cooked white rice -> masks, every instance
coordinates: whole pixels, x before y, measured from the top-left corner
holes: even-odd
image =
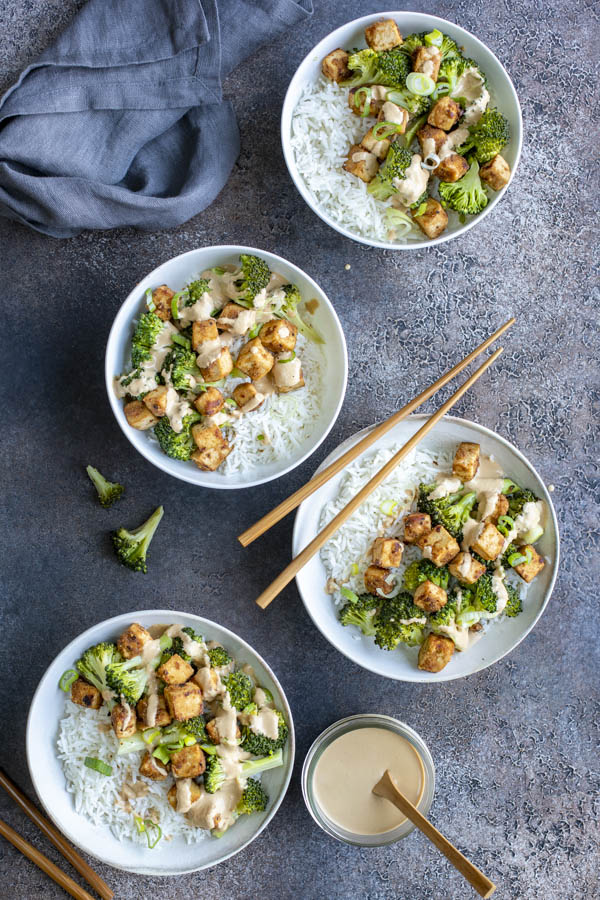
[[[147,837],[136,829],[134,814],[160,823],[163,836],[152,852],[169,845],[170,838],[181,835],[189,843],[195,843],[210,836],[207,831],[190,826],[183,816],[175,812],[167,801],[167,792],[174,782],[171,776],[158,783],[139,775],[138,770],[143,753],[139,752],[117,757],[118,741],[111,727],[106,707],[96,711],[78,706],[67,699],[65,714],[60,721],[57,748],[65,776],[67,791],[72,794],[76,811],[96,825],[108,826],[119,841],[132,841],[142,846],[147,847]],[[145,796],[124,801],[120,795],[124,784],[144,784],[148,791]],[[85,766],[84,757],[98,758],[112,766],[112,775],[105,776]]]

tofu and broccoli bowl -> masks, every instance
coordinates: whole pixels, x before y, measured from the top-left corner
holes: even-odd
[[[347,33],[354,22],[333,34],[349,41],[320,57],[320,70],[305,82],[292,114],[290,144],[297,171],[316,206],[332,220],[357,237],[396,246],[434,240],[456,232],[480,215],[511,180],[511,165],[520,136],[513,135],[507,112],[520,123],[517,100],[508,77],[498,62],[478,41],[468,49],[443,30],[444,23],[430,30],[406,32],[415,16],[399,14],[398,18],[367,19],[359,33]]]

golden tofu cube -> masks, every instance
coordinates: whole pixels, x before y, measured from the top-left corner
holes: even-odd
[[[166,660],[157,670],[157,674],[162,680],[168,684],[182,684],[189,680],[194,673],[193,667],[186,661],[176,653]]]
[[[358,95],[358,100],[356,97],[357,92],[361,88],[357,87],[350,89],[348,96],[348,104],[353,113],[358,116],[364,117],[364,113],[367,99],[367,94],[363,89]],[[384,100],[372,95],[369,99],[369,107],[368,116],[377,116],[383,106]],[[389,90],[389,87],[384,90]]]
[[[170,724],[172,720],[166,706],[164,696],[159,694],[158,697],[158,705],[155,718],[154,727],[164,727]],[[138,719],[144,726],[148,725],[147,719],[148,701],[147,697],[142,697],[138,702],[136,709]]]
[[[372,594],[377,594],[378,590],[385,595],[390,594],[394,589],[395,585],[392,579],[392,583],[388,583],[387,579],[389,575],[389,570],[375,565],[370,565],[366,570],[364,574],[364,580],[366,591]]]
[[[379,167],[379,163],[375,155],[366,150],[359,145],[353,145],[350,149],[347,159],[343,167],[346,171],[359,178],[367,184],[374,178],[378,171]]]
[[[194,405],[198,412],[205,416],[210,416],[215,415],[223,409],[225,403],[225,399],[222,393],[216,387],[212,386],[200,394],[194,401]]]
[[[479,443],[461,442],[458,447],[454,457],[452,470],[454,475],[464,482],[472,480],[475,476],[479,468],[480,450]]]
[[[272,353],[264,346],[259,338],[254,338],[244,345],[241,350],[236,361],[236,366],[253,381],[259,380],[271,371],[275,363],[275,359]]]
[[[276,354],[286,351],[293,351],[296,345],[297,335],[298,328],[293,324],[284,319],[274,319],[264,324],[259,333],[259,338],[264,347],[273,353]]]
[[[412,212],[412,217],[422,232],[431,239],[438,237],[445,229],[448,223],[448,216],[446,212],[439,202],[430,196],[426,201],[423,211],[421,212],[421,206]]]
[[[157,423],[158,419],[148,408],[142,401],[135,400],[127,403],[124,407],[124,412],[129,425],[138,430],[147,430],[153,427]]]
[[[372,546],[371,555],[373,564],[382,568],[393,568],[399,566],[403,555],[403,545],[398,539],[380,537],[375,540]]]
[[[219,316],[216,320],[217,327],[220,331],[233,332],[236,328],[236,320],[244,313],[244,318],[251,318],[247,314],[255,312],[231,301],[229,301],[221,311]],[[244,324],[244,334],[246,329]]]
[[[338,48],[327,55],[323,60],[321,66],[323,74],[332,81],[339,82],[344,80],[350,76],[350,71],[348,65],[349,54],[345,50]]]
[[[461,551],[448,565],[449,572],[462,583],[470,585],[476,583],[485,572],[485,566],[473,557],[470,553]]]
[[[150,633],[142,626],[137,623],[132,623],[120,637],[117,642],[117,648],[120,654],[126,659],[130,659],[141,654],[143,648],[146,643],[152,639]]]
[[[168,388],[162,385],[147,393],[143,398],[143,402],[150,412],[155,416],[159,418],[165,415],[167,406],[167,400]]]
[[[233,448],[223,435],[220,428],[213,423],[193,425],[191,432],[198,449],[192,453],[191,458],[202,471],[215,471],[229,454]]]
[[[447,138],[447,134],[441,129],[429,125],[425,125],[418,130],[417,135],[421,150],[421,155],[425,158],[432,152],[438,153],[441,147],[445,142]]]
[[[111,711],[111,721],[114,732],[116,736],[119,740],[133,736],[137,730],[137,718],[134,709],[126,705],[116,704]]]
[[[427,579],[419,585],[414,594],[414,603],[423,610],[428,613],[434,613],[447,604],[447,591]]]
[[[221,737],[218,730],[217,725],[217,720],[213,719],[206,723],[206,730],[212,743],[217,744],[221,743]],[[236,738],[239,740],[241,737],[241,731],[238,725],[236,729]]]
[[[166,779],[169,773],[167,768],[156,758],[152,756],[151,752],[146,752],[139,766],[139,774],[154,781],[161,781]]]
[[[531,554],[531,561],[522,563],[513,568],[525,582],[530,583],[545,566],[545,561],[537,552],[533,545],[529,544],[519,548],[524,554],[529,550]]]
[[[457,124],[461,116],[463,111],[460,105],[450,97],[446,95],[436,101],[429,112],[427,122],[431,127],[442,129],[447,132]]]
[[[256,403],[256,398],[259,393],[256,387],[251,383],[244,383],[236,386],[232,392],[232,396],[239,408],[242,409],[248,405],[250,411],[259,408],[264,402],[264,395],[260,401]]]
[[[171,754],[171,772],[175,778],[195,778],[202,774],[205,770],[206,766],[205,755],[198,743],[176,751]]]
[[[173,718],[179,721],[184,721],[190,718],[201,715],[203,711],[203,696],[201,688],[193,682],[189,681],[181,685],[167,685],[164,690],[164,695],[169,712]]]
[[[417,540],[417,544],[421,550],[425,558],[430,560],[438,567],[444,566],[454,558],[460,550],[460,548],[455,538],[441,525],[437,525],[427,534]]]
[[[486,517],[486,522],[491,522],[496,526],[500,517],[506,515],[509,509],[509,502],[507,497],[500,493],[497,498],[495,506],[491,514]]]
[[[152,298],[156,308],[154,312],[161,320],[166,321],[170,320],[172,316],[172,306],[171,302],[175,292],[166,285],[161,285],[153,291]]]
[[[305,385],[300,359],[297,357],[291,358],[289,352],[285,352],[277,357],[275,365],[272,371],[272,374],[278,393],[286,393],[292,391],[297,390]]]
[[[433,79],[436,83],[442,59],[441,50],[434,46],[420,46],[413,54],[412,62],[413,66],[413,71],[421,73]]]
[[[498,153],[493,159],[481,166],[479,173],[481,180],[488,184],[494,191],[499,191],[509,183],[511,175],[510,167],[504,158]]]
[[[496,559],[501,553],[504,545],[504,537],[493,524],[488,522],[483,528],[476,539],[471,543],[471,549],[485,560],[492,561]]]
[[[94,686],[89,684],[80,677],[71,685],[71,700],[76,704],[86,708],[95,709],[99,709],[102,704],[102,696],[99,690]]]
[[[195,782],[191,781],[189,786],[190,792],[190,798],[192,803],[199,799],[202,793],[201,787]],[[177,786],[173,785],[169,790],[167,794],[167,799],[172,808],[176,810],[177,808]]]
[[[454,652],[454,644],[451,639],[443,636],[431,633],[426,638],[419,651],[418,660],[418,668],[422,670],[434,673],[441,671],[448,663],[452,657]]]
[[[388,139],[378,140],[373,136],[373,127],[366,132],[359,145],[366,151],[370,152],[380,161],[384,159],[387,155],[392,141]]]
[[[223,347],[219,356],[209,365],[200,369],[202,375],[206,382],[216,382],[228,376],[231,372],[233,368],[233,361],[228,347]]]
[[[408,111],[401,107],[390,101],[385,101],[378,115],[378,123],[385,122],[392,122],[399,126],[399,134],[404,134],[408,123],[409,117]]]
[[[456,153],[452,153],[441,161],[437,167],[433,170],[433,174],[442,181],[448,183],[453,183],[457,181],[465,175],[469,169],[469,165],[464,157]]]
[[[402,44],[403,40],[402,36],[395,21],[390,19],[385,20],[380,20],[366,27],[365,32],[365,37],[367,45],[372,49],[379,52],[383,51],[390,50]]]
[[[199,352],[203,344],[213,342],[219,338],[219,334],[215,320],[211,318],[200,321],[194,321],[192,324],[192,347],[195,352]]]
[[[404,543],[415,543],[431,531],[431,519],[429,514],[418,512],[407,515],[404,521]]]

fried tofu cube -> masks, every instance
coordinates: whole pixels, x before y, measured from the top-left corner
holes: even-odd
[[[258,337],[251,340],[242,347],[236,361],[236,366],[253,381],[259,380],[269,373],[275,364],[275,359],[273,354],[262,343]]]
[[[438,47],[432,46],[420,46],[413,54],[412,62],[413,66],[413,71],[421,73],[431,78],[437,83],[437,80],[442,59],[441,51]]]
[[[388,139],[378,140],[373,136],[373,128],[370,128],[363,137],[360,143],[361,148],[373,154],[380,161],[384,159],[387,155],[392,141]]]
[[[363,89],[358,95],[358,99],[355,97],[360,88],[351,88],[348,94],[348,104],[353,113],[358,116],[363,117],[367,100],[367,94]],[[377,116],[382,108],[384,100],[372,94],[369,100],[369,116]],[[390,88],[385,88],[386,92]]]
[[[392,592],[395,586],[394,582],[390,583],[386,580],[389,575],[389,570],[376,565],[370,565],[366,570],[364,574],[364,580],[366,591],[372,594],[377,594],[379,590],[382,594],[386,595]]]
[[[290,353],[286,352],[278,355],[272,373],[273,377],[278,393],[287,393],[302,388],[305,384],[301,365],[301,361],[297,356],[290,357]]]
[[[159,418],[165,415],[167,406],[167,400],[168,388],[164,384],[144,395],[143,402],[150,412],[155,416]]]
[[[464,157],[457,153],[453,153],[443,159],[433,171],[434,175],[444,182],[453,183],[457,181],[465,175],[469,168],[469,164]]]
[[[435,128],[442,129],[447,132],[457,124],[461,116],[463,111],[460,105],[450,97],[446,95],[436,101],[429,112],[427,120],[428,124]]]
[[[259,393],[256,387],[251,383],[243,383],[235,387],[232,393],[232,396],[239,408],[243,410],[247,405],[249,411],[259,408],[264,403],[265,397],[261,394],[262,399],[258,403],[257,400]]]
[[[382,568],[393,568],[399,566],[403,555],[403,545],[399,540],[392,538],[386,538],[380,537],[375,540],[372,546],[371,552],[371,556],[373,564]]]
[[[176,293],[166,285],[161,285],[153,291],[152,298],[156,308],[154,312],[161,320],[166,321],[170,320],[172,316],[172,308],[171,301]]]
[[[158,697],[158,704],[156,712],[154,727],[164,727],[170,724],[172,720],[166,706],[164,696],[159,694]],[[148,701],[147,697],[142,697],[138,702],[136,709],[138,719],[144,726],[148,725],[147,719]]]
[[[138,430],[148,430],[156,425],[158,419],[148,408],[142,401],[135,400],[127,403],[124,407],[124,412],[129,425]]]
[[[461,551],[448,565],[449,572],[462,583],[470,585],[476,583],[485,572],[485,566],[473,557],[470,553]]]
[[[442,130],[429,125],[425,125],[418,130],[417,135],[421,150],[421,155],[425,158],[432,152],[437,154],[441,147],[445,142],[447,138],[446,133]]]
[[[409,118],[409,112],[401,107],[390,101],[385,101],[378,115],[378,123],[384,122],[391,122],[395,124],[399,127],[399,133],[404,135]]]
[[[139,766],[139,774],[154,781],[161,781],[166,779],[169,773],[167,768],[156,758],[152,756],[151,752],[146,752]]]
[[[201,788],[195,781],[190,781],[189,787],[190,793],[190,799],[192,804],[198,800],[203,792]],[[175,783],[169,790],[167,794],[167,800],[175,811],[177,808],[177,786]]]
[[[531,561],[522,563],[513,568],[525,582],[530,583],[545,566],[545,561],[537,552],[533,545],[529,544],[519,548],[524,554],[529,550],[531,554]]]
[[[471,543],[471,549],[485,560],[492,561],[496,559],[502,551],[504,544],[504,537],[492,523],[486,523],[476,539]]]
[[[454,475],[464,482],[472,480],[475,476],[479,468],[480,452],[480,446],[478,443],[466,442],[461,442],[458,447],[455,453],[452,470]]]
[[[511,175],[510,167],[504,158],[499,153],[493,159],[481,166],[479,174],[482,181],[486,183],[495,191],[499,191],[509,183]]]
[[[327,55],[323,60],[321,66],[323,74],[332,81],[339,82],[344,80],[350,76],[350,71],[348,65],[349,54],[345,50],[338,48]]]
[[[184,684],[178,685],[167,685],[164,690],[164,695],[170,715],[175,719],[179,721],[184,721],[190,718],[201,715],[203,711],[203,696],[201,688],[193,682],[188,681]]]
[[[219,356],[209,365],[200,369],[202,375],[206,382],[213,382],[218,381],[228,376],[231,372],[233,368],[233,361],[228,347],[223,347]]]
[[[215,320],[211,318],[200,321],[194,321],[192,324],[192,347],[195,352],[199,352],[204,344],[213,342],[219,338],[219,334]]]
[[[379,167],[379,163],[375,155],[366,150],[359,145],[353,145],[350,149],[347,159],[343,167],[346,171],[359,178],[367,184],[374,178],[378,171]]]
[[[198,449],[192,453],[191,458],[202,471],[215,471],[233,449],[217,425],[213,423],[194,425],[191,430],[193,439]]]
[[[217,725],[217,719],[213,719],[206,723],[206,730],[212,743],[217,744],[221,743],[221,737],[218,730]],[[236,738],[239,740],[241,737],[241,732],[239,726],[236,729]]]
[[[422,232],[431,239],[438,237],[445,229],[448,223],[448,216],[446,212],[439,202],[432,197],[428,197],[422,212],[420,205],[418,209],[412,211],[412,217]]]
[[[211,386],[197,397],[194,402],[195,409],[203,415],[208,416],[215,415],[222,410],[226,400],[220,390],[213,386]]]
[[[498,494],[493,511],[485,518],[486,522],[491,522],[496,526],[500,517],[506,515],[509,509],[509,502],[507,497],[503,494]]]
[[[403,40],[402,36],[395,21],[390,19],[385,20],[380,20],[366,27],[365,32],[365,37],[367,45],[372,49],[378,52],[390,50],[402,44]]]
[[[247,330],[254,326],[256,318],[256,311],[252,309],[248,309],[235,303],[230,301],[225,305],[216,321],[217,328],[221,331],[234,332],[238,335],[245,334]]]
[[[94,686],[89,684],[80,677],[71,685],[71,700],[76,704],[86,708],[95,709],[99,709],[102,704],[102,696],[99,690]]]
[[[437,525],[427,534],[417,540],[417,544],[420,548],[425,558],[431,560],[436,566],[440,567],[445,565],[453,559],[459,552],[460,548],[455,538],[441,525]]]
[[[284,319],[274,319],[264,324],[259,333],[259,338],[264,347],[275,354],[294,350],[296,344],[298,328],[294,324]]]
[[[423,610],[428,613],[434,613],[447,604],[447,591],[427,579],[419,585],[414,594],[414,603]]]
[[[126,705],[116,704],[111,711],[111,723],[116,737],[120,740],[133,736],[137,730],[137,718],[134,710]]]
[[[165,683],[175,685],[184,683],[190,679],[194,673],[193,667],[177,653],[173,653],[157,670],[157,674]]]
[[[417,542],[431,531],[431,519],[429,514],[418,512],[407,515],[404,521],[404,542],[413,544]]]
[[[450,638],[431,633],[426,638],[419,651],[418,660],[418,669],[435,673],[441,671],[448,663],[452,657],[454,652],[454,643]]]
[[[132,623],[120,637],[117,642],[117,648],[120,654],[126,659],[130,659],[141,654],[143,648],[146,643],[152,639],[150,633],[142,626],[137,623]]]
[[[205,755],[198,743],[193,745],[183,748],[172,753],[170,758],[171,766],[171,772],[175,778],[194,778],[200,776],[205,771],[206,765]]]

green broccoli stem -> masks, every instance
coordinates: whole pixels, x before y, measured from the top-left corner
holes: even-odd
[[[283,765],[283,754],[282,749],[279,749],[271,755],[242,763],[242,771],[244,775],[254,775]]]

